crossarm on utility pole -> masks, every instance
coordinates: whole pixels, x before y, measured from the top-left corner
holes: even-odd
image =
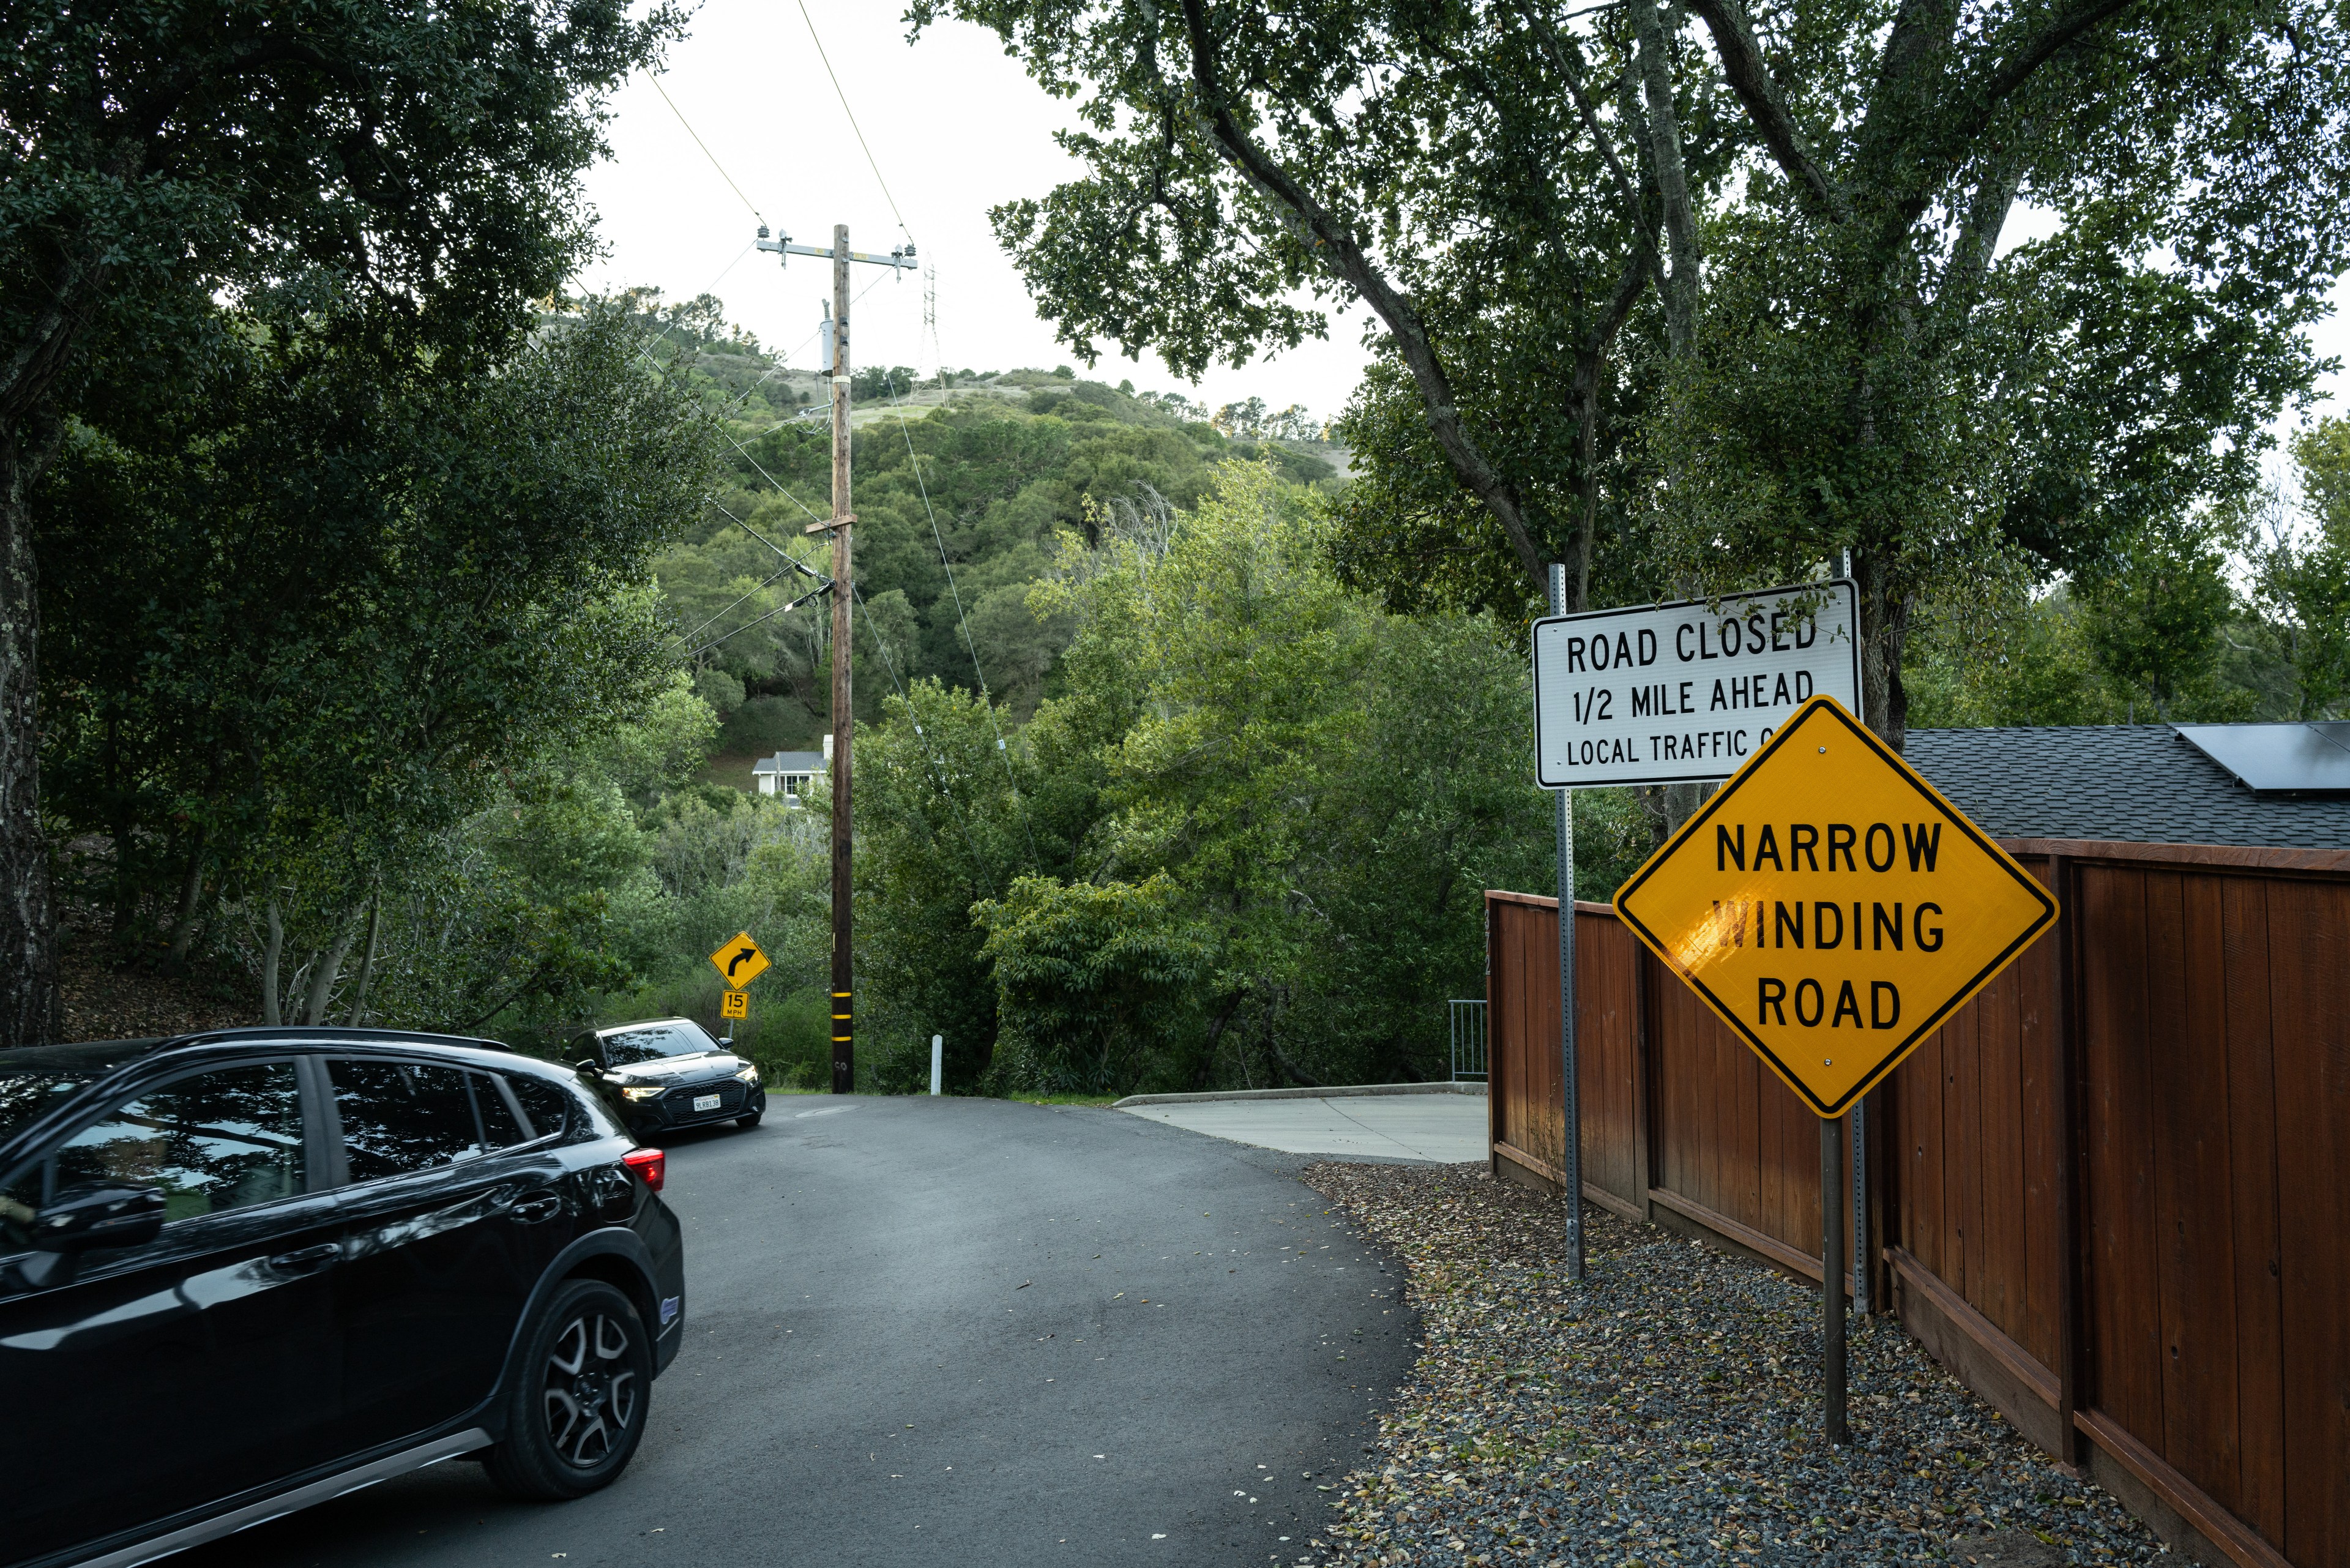
[[[770,238],[767,227],[762,225],[754,241],[754,248],[787,258],[793,254],[836,260],[837,252],[831,248],[808,246],[791,242],[788,235]],[[919,265],[917,247],[910,243],[887,254],[847,252],[847,261],[889,266],[898,270],[913,270]]]

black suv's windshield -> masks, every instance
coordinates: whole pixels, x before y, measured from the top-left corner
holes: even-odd
[[[20,1047],[0,1050],[0,1145],[5,1143],[68,1096],[128,1062],[151,1052],[164,1042],[160,1037]]]
[[[715,1043],[700,1026],[685,1020],[632,1026],[602,1036],[602,1054],[607,1065],[618,1066],[716,1050]]]
[[[0,1054],[0,1145],[5,1145],[15,1134],[42,1116],[46,1111],[98,1077],[105,1069],[101,1066],[84,1072],[62,1067],[16,1068]]]

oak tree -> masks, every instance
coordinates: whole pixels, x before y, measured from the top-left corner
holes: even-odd
[[[221,341],[216,303],[322,274],[370,298],[376,331],[442,358],[496,353],[528,327],[529,300],[552,293],[587,252],[577,177],[601,148],[602,96],[679,32],[680,16],[666,5],[636,17],[623,0],[531,0],[493,6],[401,6],[373,0],[168,0],[140,6],[76,6],[55,0],[6,0],[4,26],[16,63],[0,83],[0,1044],[48,1038],[57,1017],[53,914],[38,793],[38,581],[28,504],[78,407],[107,379],[198,378]]]

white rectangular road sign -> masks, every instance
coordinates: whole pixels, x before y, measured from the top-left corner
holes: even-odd
[[[1807,699],[1824,693],[1861,712],[1856,592],[1849,579],[1726,597],[1717,607],[1701,600],[1544,618],[1533,627],[1533,657],[1539,784],[1546,788],[1716,781],[1727,777]]]

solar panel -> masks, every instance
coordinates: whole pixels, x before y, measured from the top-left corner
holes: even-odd
[[[2213,725],[2179,724],[2172,726],[2178,737],[2198,748],[2247,787],[2266,794],[2350,794],[2350,723],[2263,723]]]

